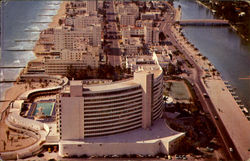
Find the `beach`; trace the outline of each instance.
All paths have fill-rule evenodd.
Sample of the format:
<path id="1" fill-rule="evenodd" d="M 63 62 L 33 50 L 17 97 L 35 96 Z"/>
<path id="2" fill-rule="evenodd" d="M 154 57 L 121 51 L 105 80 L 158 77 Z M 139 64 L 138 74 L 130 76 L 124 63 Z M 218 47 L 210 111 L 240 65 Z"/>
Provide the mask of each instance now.
<path id="1" fill-rule="evenodd" d="M 48 28 L 55 28 L 59 26 L 58 22 L 60 18 L 65 17 L 66 15 L 66 8 L 65 10 L 66 5 L 68 2 L 69 1 L 64 1 L 60 4 L 60 8 L 58 10 L 56 15 L 54 17 L 53 15 L 52 21 L 53 22 L 49 23 Z M 36 43 L 36 44 L 33 50 L 34 54 L 38 57 L 39 56 L 35 53 L 40 53 L 45 51 L 44 46 L 39 44 L 39 39 Z"/>
<path id="2" fill-rule="evenodd" d="M 4 131 L 8 130 L 8 127 L 4 124 L 5 116 L 3 112 L 9 110 L 6 110 L 11 102 L 12 101 L 18 99 L 19 96 L 26 91 L 36 88 L 42 88 L 38 85 L 40 84 L 32 84 L 32 88 L 28 83 L 19 82 L 17 82 L 13 84 L 13 86 L 8 89 L 4 92 L 4 96 L 3 100 L 7 100 L 4 102 L 3 101 L 0 108 L 1 116 L 2 116 L 0 124 L 1 124 L 0 129 L 1 133 L 0 134 L 0 138 L 6 138 L 6 132 Z M 52 22 L 47 26 L 50 27 L 50 28 L 59 26 L 58 21 L 59 19 L 65 15 L 65 7 L 67 3 L 67 1 L 65 1 L 61 3 L 56 15 L 54 17 L 53 15 Z M 17 149 L 25 147 L 33 143 L 34 143 L 34 139 L 30 138 L 29 138 L 25 140 L 18 140 L 18 142 L 12 146 L 12 142 L 11 145 L 6 139 L 7 144 L 6 146 L 6 150 L 11 149 Z M 43 46 L 42 46 L 38 44 L 39 40 L 39 38 L 34 47 L 33 51 L 36 57 L 38 52 L 43 52 L 44 50 Z M 20 76 L 25 69 L 21 71 L 19 75 Z M 0 146 L 3 147 L 2 145 L 3 143 L 1 142 Z M 16 148 L 16 145 L 18 145 L 18 148 Z M 0 151 L 2 150 L 4 149 L 0 149 Z M 37 58 L 40 59 L 42 58 Z M 26 67 L 27 69 L 27 64 Z"/>
<path id="3" fill-rule="evenodd" d="M 24 87 L 26 86 L 24 84 L 20 84 L 14 83 L 12 87 L 6 90 L 4 94 L 4 100 L 10 100 L 10 101 L 4 102 L 1 106 L 0 110 L 1 112 L 4 111 L 10 102 L 12 100 L 16 99 L 18 96 L 24 92 L 29 90 L 29 88 L 25 89 Z M 61 17 L 65 15 L 65 7 L 67 3 L 67 1 L 65 1 L 61 3 L 57 13 L 55 16 L 53 16 L 52 22 L 47 26 L 49 27 L 55 27 L 59 26 L 58 21 Z M 36 53 L 45 51 L 44 50 L 44 48 L 40 45 L 38 43 L 39 39 L 34 47 L 33 51 L 36 56 L 37 56 Z M 21 71 L 20 75 L 22 73 Z"/>

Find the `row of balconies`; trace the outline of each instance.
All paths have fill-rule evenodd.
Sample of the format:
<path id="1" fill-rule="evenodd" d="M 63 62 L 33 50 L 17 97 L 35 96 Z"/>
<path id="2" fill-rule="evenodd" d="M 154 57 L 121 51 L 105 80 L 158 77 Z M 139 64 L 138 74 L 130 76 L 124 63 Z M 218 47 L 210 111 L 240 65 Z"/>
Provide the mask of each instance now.
<path id="1" fill-rule="evenodd" d="M 134 110 L 130 112 L 119 114 L 113 116 L 107 117 L 101 117 L 89 118 L 85 118 L 84 120 L 85 125 L 92 124 L 107 123 L 121 120 L 122 119 L 129 119 L 135 116 L 140 116 L 142 111 L 142 109 L 140 108 L 135 110 Z"/>
<path id="2" fill-rule="evenodd" d="M 141 94 L 142 90 L 141 92 L 141 89 L 133 91 L 127 93 L 123 93 L 115 95 L 102 96 L 92 97 L 84 97 L 84 102 L 100 101 L 105 100 L 110 100 L 122 97 L 131 96 L 139 94 Z"/>
<path id="3" fill-rule="evenodd" d="M 115 129 L 105 130 L 107 129 L 96 131 L 92 131 L 94 130 L 90 131 L 88 130 L 84 131 L 84 136 L 86 137 L 95 136 L 99 136 L 113 134 L 119 133 L 131 130 L 137 128 L 138 128 L 142 126 L 141 123 L 142 125 L 141 121 L 137 121 L 139 122 L 135 122 L 128 125 L 127 126 L 119 127 Z"/>
<path id="4" fill-rule="evenodd" d="M 84 110 L 87 112 L 88 111 L 95 111 L 96 108 L 97 109 L 105 109 L 103 110 L 108 109 L 114 109 L 120 106 L 127 105 L 137 102 L 142 102 L 142 97 L 138 97 L 138 98 L 126 101 L 118 102 L 119 103 L 114 103 L 102 105 L 86 106 L 84 106 Z M 94 110 L 92 110 L 93 108 Z"/>
<path id="5" fill-rule="evenodd" d="M 85 106 L 92 105 L 100 104 L 111 103 L 119 101 L 124 101 L 134 99 L 140 97 L 141 99 L 142 95 L 140 91 L 139 93 L 131 94 L 133 95 L 128 95 L 121 97 L 116 97 L 112 99 L 109 98 L 100 100 L 96 99 L 96 101 L 91 101 L 93 102 L 88 101 L 86 102 L 84 101 Z"/>
<path id="6" fill-rule="evenodd" d="M 141 116 L 137 117 L 139 116 L 133 118 L 133 119 L 118 121 L 112 123 L 106 124 L 100 124 L 96 125 L 96 124 L 85 126 L 84 124 L 84 128 L 85 130 L 98 129 L 102 129 L 108 127 L 113 127 L 111 128 L 119 127 L 123 125 L 128 124 L 132 122 L 134 122 L 140 120 L 141 120 Z"/>
<path id="7" fill-rule="evenodd" d="M 84 114 L 85 118 L 90 117 L 94 117 L 107 116 L 123 113 L 131 111 L 139 108 L 141 109 L 142 107 L 142 102 L 135 102 L 135 103 L 122 106 L 119 106 L 112 109 L 109 109 L 101 111 L 94 111 L 88 112 L 90 111 L 85 111 Z"/>
<path id="8" fill-rule="evenodd" d="M 128 89 L 124 89 L 118 90 L 107 92 L 96 92 L 98 93 L 90 92 L 84 92 L 83 95 L 85 97 L 95 97 L 100 98 L 100 96 L 109 97 L 113 95 L 121 94 L 122 93 L 126 93 L 128 94 L 133 91 L 138 90 L 136 91 L 140 90 L 141 92 L 141 88 L 139 84 L 138 86 L 129 88 Z M 120 85 L 118 84 L 117 84 L 118 86 Z"/>
<path id="9" fill-rule="evenodd" d="M 156 109 L 153 113 L 153 120 L 155 120 L 161 116 L 163 111 L 163 107 L 162 109 L 163 105 L 163 103 L 162 102 L 158 105 L 158 109 L 157 107 Z"/>

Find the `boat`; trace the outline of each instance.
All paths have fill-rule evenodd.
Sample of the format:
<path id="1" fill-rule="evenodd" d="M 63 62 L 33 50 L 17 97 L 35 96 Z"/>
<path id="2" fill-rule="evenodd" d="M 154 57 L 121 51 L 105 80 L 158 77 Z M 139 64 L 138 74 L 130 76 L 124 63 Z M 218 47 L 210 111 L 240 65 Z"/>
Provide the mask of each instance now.
<path id="1" fill-rule="evenodd" d="M 243 113 L 248 114 L 249 113 L 246 107 L 245 106 L 242 110 Z"/>
<path id="2" fill-rule="evenodd" d="M 244 108 L 244 105 L 243 106 L 242 104 L 238 106 L 242 109 Z"/>
<path id="3" fill-rule="evenodd" d="M 230 93 L 234 96 L 236 96 L 236 92 L 231 91 L 233 92 Z"/>
<path id="4" fill-rule="evenodd" d="M 233 96 L 235 100 L 238 100 L 240 98 L 237 96 Z"/>
<path id="5" fill-rule="evenodd" d="M 249 121 L 250 121 L 250 116 L 246 116 Z"/>

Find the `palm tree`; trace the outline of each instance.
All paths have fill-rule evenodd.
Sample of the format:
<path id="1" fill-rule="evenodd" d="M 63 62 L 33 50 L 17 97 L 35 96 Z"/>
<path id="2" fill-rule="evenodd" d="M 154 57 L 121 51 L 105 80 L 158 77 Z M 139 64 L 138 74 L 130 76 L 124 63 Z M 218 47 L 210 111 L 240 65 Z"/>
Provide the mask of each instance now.
<path id="1" fill-rule="evenodd" d="M 58 22 L 59 26 L 61 26 L 63 22 L 62 19 L 59 19 Z"/>
<path id="2" fill-rule="evenodd" d="M 13 140 L 15 138 L 12 137 L 10 138 L 11 142 L 11 146 L 12 146 Z"/>
<path id="3" fill-rule="evenodd" d="M 7 138 L 8 141 L 9 137 L 10 131 L 8 129 L 6 132 Z"/>
<path id="4" fill-rule="evenodd" d="M 202 59 L 203 60 L 207 60 L 207 57 L 203 56 Z"/>
<path id="5" fill-rule="evenodd" d="M 6 143 L 7 142 L 3 141 L 4 150 L 5 152 L 6 147 Z"/>
<path id="6" fill-rule="evenodd" d="M 170 90 L 173 84 L 173 82 L 169 82 L 169 88 Z"/>

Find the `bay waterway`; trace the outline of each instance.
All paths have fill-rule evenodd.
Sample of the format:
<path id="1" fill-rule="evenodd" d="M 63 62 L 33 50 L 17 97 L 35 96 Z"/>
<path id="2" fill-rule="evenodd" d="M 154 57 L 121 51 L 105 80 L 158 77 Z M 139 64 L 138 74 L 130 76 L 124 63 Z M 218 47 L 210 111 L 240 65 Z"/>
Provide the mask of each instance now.
<path id="1" fill-rule="evenodd" d="M 186 38 L 197 47 L 204 56 L 206 56 L 221 74 L 223 79 L 229 81 L 232 87 L 236 88 L 236 93 L 242 101 L 245 106 L 250 110 L 250 42 L 247 42 L 241 38 L 238 34 L 229 27 L 223 27 L 201 26 L 187 26 L 183 28 L 183 32 Z M 210 10 L 199 4 L 193 0 L 182 0 L 174 2 L 175 7 L 181 6 L 182 12 L 182 19 L 213 19 L 215 18 Z"/>

